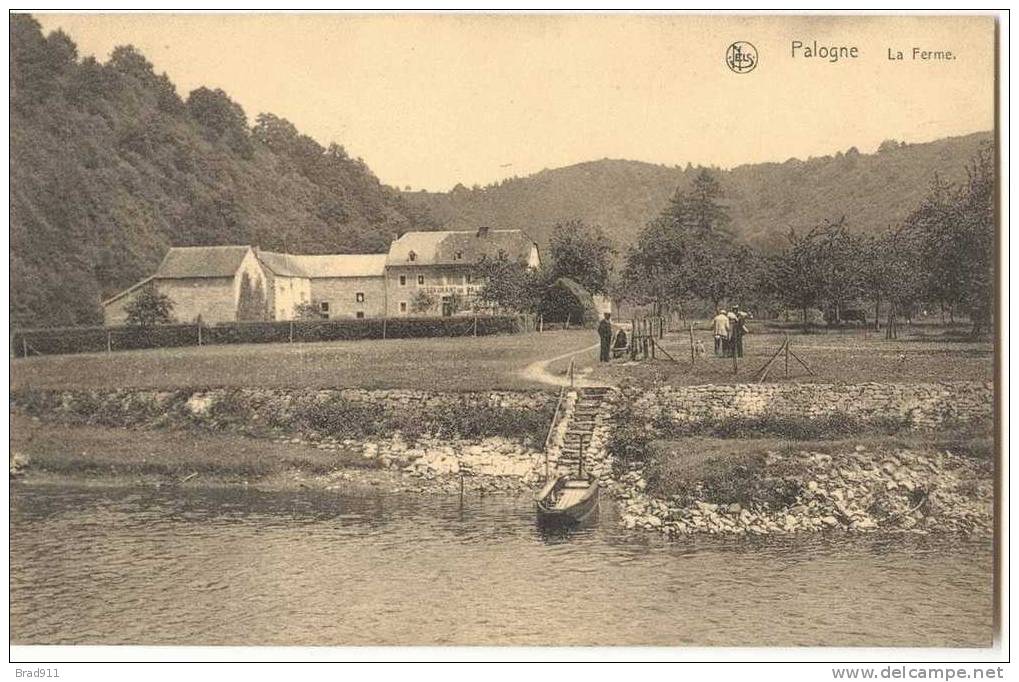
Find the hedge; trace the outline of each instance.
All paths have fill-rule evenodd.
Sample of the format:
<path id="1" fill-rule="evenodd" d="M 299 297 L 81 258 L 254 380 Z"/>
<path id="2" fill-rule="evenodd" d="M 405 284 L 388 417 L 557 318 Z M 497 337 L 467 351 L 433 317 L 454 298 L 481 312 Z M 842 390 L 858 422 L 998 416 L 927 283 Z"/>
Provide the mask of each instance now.
<path id="1" fill-rule="evenodd" d="M 388 318 L 299 321 L 243 322 L 206 325 L 163 325 L 147 328 L 126 326 L 53 328 L 17 331 L 11 337 L 11 351 L 14 357 L 191 346 L 199 345 L 199 334 L 203 345 L 220 345 L 254 343 L 274 343 L 403 338 L 447 337 L 517 333 L 529 328 L 526 319 L 515 316 L 480 316 L 470 317 Z"/>

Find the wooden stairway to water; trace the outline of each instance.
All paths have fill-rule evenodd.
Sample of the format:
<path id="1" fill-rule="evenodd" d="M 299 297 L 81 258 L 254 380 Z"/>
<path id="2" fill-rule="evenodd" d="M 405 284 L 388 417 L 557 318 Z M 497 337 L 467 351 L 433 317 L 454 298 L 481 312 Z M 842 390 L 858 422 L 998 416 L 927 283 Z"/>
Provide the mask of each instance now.
<path id="1" fill-rule="evenodd" d="M 611 389 L 603 387 L 587 387 L 578 389 L 578 398 L 566 429 L 558 460 L 559 468 L 564 468 L 577 473 L 582 451 L 586 458 L 596 424 L 596 418 L 601 410 L 603 401 Z"/>

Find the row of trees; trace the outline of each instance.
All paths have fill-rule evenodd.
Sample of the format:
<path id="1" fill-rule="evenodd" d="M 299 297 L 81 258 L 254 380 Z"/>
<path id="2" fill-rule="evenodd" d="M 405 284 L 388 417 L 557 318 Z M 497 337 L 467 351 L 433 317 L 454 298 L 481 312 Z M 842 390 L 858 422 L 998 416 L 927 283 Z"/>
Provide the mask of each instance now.
<path id="1" fill-rule="evenodd" d="M 995 276 L 994 157 L 991 148 L 984 148 L 969 162 L 967 182 L 954 186 L 935 178 L 926 197 L 903 223 L 871 236 L 852 233 L 845 219 L 823 224 L 803 234 L 788 233 L 788 246 L 782 253 L 762 259 L 760 291 L 764 298 L 778 301 L 805 312 L 807 308 L 820 307 L 830 311 L 837 322 L 843 309 L 865 301 L 873 304 L 875 322 L 881 319 L 883 306 L 890 329 L 898 316 L 909 318 L 922 308 L 964 312 L 970 319 L 974 336 L 985 331 L 993 313 Z"/>
<path id="2" fill-rule="evenodd" d="M 728 229 L 729 218 L 718 181 L 708 170 L 702 170 L 688 190 L 679 190 L 663 213 L 648 224 L 627 254 L 622 277 L 614 292 L 618 298 L 665 309 L 708 303 L 713 307 L 738 301 L 761 310 L 793 309 L 800 311 L 806 325 L 809 309 L 822 308 L 837 323 L 846 308 L 873 303 L 876 321 L 885 313 L 890 324 L 899 316 L 911 317 L 918 309 L 931 307 L 965 312 L 972 322 L 974 335 L 982 332 L 991 319 L 994 299 L 994 155 L 988 146 L 970 160 L 967 183 L 952 186 L 936 177 L 927 196 L 902 224 L 870 236 L 851 229 L 845 217 L 825 222 L 805 232 L 788 231 L 786 247 L 777 254 L 762 254 L 734 241 Z"/>
<path id="3" fill-rule="evenodd" d="M 679 190 L 659 216 L 648 223 L 624 255 L 621 273 L 612 271 L 617 250 L 603 230 L 575 220 L 557 225 L 551 237 L 546 265 L 536 271 L 504 256 L 482 262 L 478 268 L 487 281 L 481 298 L 503 308 L 540 313 L 550 287 L 562 276 L 575 280 L 592 293 L 608 294 L 619 300 L 652 307 L 658 314 L 669 310 L 691 312 L 736 302 L 761 312 L 798 311 L 807 325 L 810 310 L 822 309 L 830 321 L 840 322 L 846 310 L 872 305 L 875 323 L 884 317 L 892 330 L 897 317 L 911 318 L 920 308 L 963 312 L 970 317 L 973 335 L 983 333 L 993 314 L 995 235 L 994 206 L 994 156 L 991 147 L 985 147 L 968 163 L 968 181 L 954 186 L 935 178 L 926 197 L 901 224 L 875 234 L 854 229 L 844 217 L 824 222 L 806 231 L 789 230 L 784 248 L 779 253 L 762 253 L 735 241 L 730 228 L 730 218 L 718 180 L 708 169 L 702 169 L 688 188 Z"/>

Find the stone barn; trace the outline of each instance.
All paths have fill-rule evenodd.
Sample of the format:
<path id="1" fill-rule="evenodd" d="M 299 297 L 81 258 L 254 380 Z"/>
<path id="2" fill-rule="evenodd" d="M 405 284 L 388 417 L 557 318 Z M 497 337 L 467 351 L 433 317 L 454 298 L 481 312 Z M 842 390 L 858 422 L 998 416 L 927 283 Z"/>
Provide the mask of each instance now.
<path id="1" fill-rule="evenodd" d="M 210 324 L 243 320 L 266 319 L 268 315 L 267 280 L 264 270 L 254 250 L 249 246 L 194 246 L 170 248 L 154 275 L 103 302 L 104 323 L 108 325 L 123 325 L 126 320 L 126 307 L 143 286 L 151 284 L 160 293 L 169 297 L 173 304 L 173 315 L 180 323 L 191 323 L 199 319 Z"/>

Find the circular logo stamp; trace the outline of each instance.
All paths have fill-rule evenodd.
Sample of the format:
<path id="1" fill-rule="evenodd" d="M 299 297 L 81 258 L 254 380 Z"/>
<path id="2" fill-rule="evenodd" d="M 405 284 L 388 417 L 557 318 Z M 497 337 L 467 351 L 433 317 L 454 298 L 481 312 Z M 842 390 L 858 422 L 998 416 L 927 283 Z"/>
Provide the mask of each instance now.
<path id="1" fill-rule="evenodd" d="M 753 70 L 757 66 L 758 60 L 758 54 L 756 49 L 751 43 L 744 41 L 736 41 L 727 48 L 726 55 L 726 63 L 733 72 L 740 74 L 747 73 Z"/>

